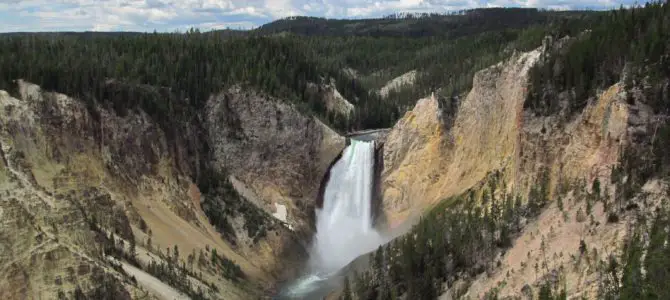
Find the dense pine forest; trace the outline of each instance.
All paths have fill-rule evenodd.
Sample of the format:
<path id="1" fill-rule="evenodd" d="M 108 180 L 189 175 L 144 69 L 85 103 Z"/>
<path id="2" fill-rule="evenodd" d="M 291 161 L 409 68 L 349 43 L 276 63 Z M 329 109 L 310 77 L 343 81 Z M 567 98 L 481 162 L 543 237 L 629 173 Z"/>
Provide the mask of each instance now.
<path id="1" fill-rule="evenodd" d="M 584 107 L 589 97 L 595 96 L 598 91 L 619 81 L 624 79 L 628 89 L 639 86 L 646 94 L 656 112 L 667 113 L 670 109 L 670 96 L 664 88 L 670 75 L 669 49 L 670 31 L 670 8 L 667 4 L 656 3 L 637 8 L 616 10 L 598 17 L 598 21 L 577 36 L 563 52 L 553 54 L 546 63 L 534 69 L 531 96 L 526 105 L 538 113 L 547 114 L 556 113 L 562 109 L 557 91 L 571 91 L 569 111 L 575 112 Z"/>
<path id="2" fill-rule="evenodd" d="M 340 20 L 311 17 L 292 17 L 267 24 L 260 27 L 258 31 L 264 34 L 287 32 L 311 36 L 358 36 L 381 37 L 427 37 L 434 36 L 454 38 L 497 30 L 501 28 L 516 29 L 522 29 L 531 25 L 544 23 L 560 14 L 556 12 L 544 12 L 533 9 L 513 8 L 493 8 L 489 9 L 477 9 L 454 12 L 450 14 L 425 13 L 419 14 L 407 14 L 399 13 L 377 19 L 351 20 L 344 19 Z"/>
<path id="3" fill-rule="evenodd" d="M 0 88 L 12 91 L 13 80 L 21 78 L 38 84 L 44 88 L 81 98 L 92 104 L 99 103 L 112 106 L 120 113 L 140 107 L 161 123 L 174 119 L 187 120 L 201 107 L 211 94 L 235 84 L 251 86 L 283 100 L 292 102 L 341 130 L 390 127 L 418 99 L 436 91 L 446 97 L 461 95 L 469 89 L 474 72 L 497 62 L 517 51 L 526 51 L 540 46 L 544 37 L 579 36 L 565 52 L 554 56 L 535 71 L 532 96 L 527 105 L 547 114 L 559 108 L 556 94 L 546 91 L 574 89 L 572 108 L 577 109 L 599 88 L 618 80 L 627 65 L 629 72 L 649 72 L 659 79 L 668 73 L 665 55 L 667 44 L 667 5 L 649 4 L 644 8 L 606 12 L 556 12 L 533 9 L 477 9 L 449 15 L 399 15 L 373 20 L 334 20 L 300 17 L 276 21 L 252 31 L 216 31 L 203 33 L 193 30 L 183 33 L 108 33 L 10 34 L 0 35 Z M 356 107 L 356 113 L 348 120 L 334 112 L 328 112 L 321 101 L 306 92 L 308 83 L 328 84 L 333 79 L 339 92 Z M 419 71 L 415 84 L 395 90 L 383 99 L 376 91 L 392 78 L 413 70 Z M 659 95 L 658 107 L 667 106 L 668 95 Z"/>
<path id="4" fill-rule="evenodd" d="M 578 32 L 592 22 L 597 13 L 540 11 L 535 9 L 492 9 L 467 11 L 452 15 L 409 15 L 364 21 L 366 26 L 355 28 L 378 28 L 378 34 L 348 31 L 347 21 L 301 18 L 281 20 L 248 32 L 217 31 L 204 33 L 194 30 L 184 33 L 116 33 L 7 34 L 0 36 L 0 88 L 12 91 L 13 80 L 21 78 L 35 83 L 47 90 L 56 91 L 81 98 L 91 104 L 96 103 L 112 106 L 122 115 L 125 110 L 141 108 L 162 124 L 170 120 L 189 120 L 212 94 L 232 85 L 247 85 L 261 90 L 280 99 L 292 102 L 341 130 L 390 127 L 413 102 L 435 90 L 449 96 L 466 92 L 475 71 L 498 61 L 515 49 L 524 50 L 537 47 L 546 34 L 564 35 Z M 356 106 L 356 112 L 350 120 L 325 110 L 323 103 L 306 92 L 307 83 L 327 83 L 334 79 L 339 92 Z M 420 70 L 420 75 L 416 84 L 391 94 L 387 99 L 382 99 L 376 92 L 386 81 L 412 70 Z M 299 28 L 321 28 L 322 22 L 334 34 L 306 31 Z M 357 75 L 346 72 L 346 68 L 353 68 Z"/>

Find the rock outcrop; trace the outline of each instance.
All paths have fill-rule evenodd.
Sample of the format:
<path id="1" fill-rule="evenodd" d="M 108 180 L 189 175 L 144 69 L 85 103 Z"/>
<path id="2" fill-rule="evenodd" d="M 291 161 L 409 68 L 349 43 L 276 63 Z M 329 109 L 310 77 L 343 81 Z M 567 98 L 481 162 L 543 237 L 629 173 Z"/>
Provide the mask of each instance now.
<path id="1" fill-rule="evenodd" d="M 396 91 L 404 87 L 409 85 L 413 85 L 416 80 L 418 72 L 416 70 L 412 70 L 393 79 L 386 83 L 379 91 L 380 97 L 388 97 L 389 93 Z"/>
<path id="2" fill-rule="evenodd" d="M 393 226 L 420 215 L 425 209 L 442 200 L 461 193 L 478 183 L 490 172 L 500 171 L 504 173 L 507 190 L 523 194 L 538 181 L 540 173 L 547 173 L 552 188 L 563 182 L 569 182 L 576 179 L 590 181 L 597 177 L 606 177 L 619 157 L 619 151 L 627 136 L 629 111 L 622 85 L 617 84 L 604 91 L 599 97 L 591 99 L 585 109 L 575 116 L 555 115 L 544 117 L 523 109 L 527 94 L 529 70 L 535 64 L 541 62 L 543 49 L 526 53 L 517 54 L 504 62 L 478 72 L 474 77 L 472 90 L 459 104 L 453 105 L 453 101 L 431 97 L 422 100 L 398 122 L 387 138 L 384 151 L 384 171 L 382 175 L 382 187 L 384 210 Z"/>
<path id="3" fill-rule="evenodd" d="M 528 71 L 540 59 L 540 50 L 516 55 L 507 61 L 481 71 L 475 75 L 472 90 L 456 109 L 433 96 L 419 100 L 414 109 L 406 113 L 388 135 L 384 150 L 384 170 L 382 174 L 382 190 L 385 211 L 390 222 L 395 224 L 420 213 L 428 206 L 448 197 L 462 192 L 481 180 L 489 171 L 499 169 L 511 163 L 517 152 Z"/>
<path id="4" fill-rule="evenodd" d="M 306 93 L 318 99 L 323 105 L 326 111 L 339 114 L 347 118 L 351 117 L 354 111 L 354 105 L 341 95 L 337 89 L 333 80 L 330 84 L 320 84 L 309 83 L 306 90 Z"/>
<path id="5" fill-rule="evenodd" d="M 237 87 L 210 98 L 207 107 L 207 128 L 213 155 L 213 165 L 220 170 L 227 170 L 239 182 L 238 186 L 243 186 L 258 198 L 255 203 L 270 213 L 275 213 L 276 204 L 288 208 L 287 221 L 295 229 L 307 229 L 310 225 L 310 220 L 321 179 L 330 164 L 345 146 L 346 140 L 314 117 L 304 115 L 293 106 L 254 92 L 242 91 Z"/>

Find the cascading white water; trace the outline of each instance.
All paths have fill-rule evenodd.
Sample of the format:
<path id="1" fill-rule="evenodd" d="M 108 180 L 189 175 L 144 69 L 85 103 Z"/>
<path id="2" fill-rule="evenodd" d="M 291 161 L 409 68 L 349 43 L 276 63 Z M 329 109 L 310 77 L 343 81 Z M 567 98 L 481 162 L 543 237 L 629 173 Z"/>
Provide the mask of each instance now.
<path id="1" fill-rule="evenodd" d="M 325 190 L 323 205 L 322 209 L 317 210 L 317 230 L 310 262 L 312 267 L 317 271 L 324 272 L 336 272 L 360 255 L 375 249 L 381 242 L 381 237 L 373 228 L 371 204 L 374 170 L 374 142 L 367 142 L 352 140 L 350 145 L 345 149 L 340 160 L 330 169 L 330 177 Z"/>
<path id="2" fill-rule="evenodd" d="M 326 186 L 322 208 L 316 210 L 316 222 L 317 232 L 312 246 L 309 264 L 311 270 L 308 276 L 304 277 L 291 287 L 289 295 L 303 297 L 309 293 L 352 261 L 361 255 L 374 250 L 383 243 L 383 238 L 373 227 L 371 205 L 374 171 L 374 142 L 351 140 L 351 144 L 344 150 L 340 159 L 330 170 L 329 180 Z"/>

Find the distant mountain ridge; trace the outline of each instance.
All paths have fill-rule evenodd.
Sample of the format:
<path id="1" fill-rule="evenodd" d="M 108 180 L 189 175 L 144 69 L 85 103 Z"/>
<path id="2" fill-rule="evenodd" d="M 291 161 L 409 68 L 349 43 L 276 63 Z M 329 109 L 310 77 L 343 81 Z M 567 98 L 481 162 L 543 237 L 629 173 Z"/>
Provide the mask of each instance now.
<path id="1" fill-rule="evenodd" d="M 262 34 L 269 34 L 285 32 L 310 36 L 361 36 L 384 37 L 428 37 L 432 36 L 454 38 L 495 30 L 512 29 L 520 29 L 533 25 L 544 24 L 559 18 L 586 16 L 599 13 L 592 11 L 547 11 L 534 8 L 479 8 L 451 14 L 416 14 L 394 15 L 381 18 L 357 19 L 333 19 L 299 16 L 282 19 L 261 26 L 253 31 Z"/>
<path id="2" fill-rule="evenodd" d="M 252 29 L 233 29 L 213 30 L 209 33 L 227 36 L 269 35 L 281 33 L 290 33 L 308 36 L 361 36 L 384 37 L 431 37 L 429 36 L 456 38 L 464 36 L 493 30 L 514 29 L 519 29 L 534 25 L 543 24 L 564 18 L 575 18 L 601 14 L 602 12 L 585 10 L 563 11 L 544 10 L 535 8 L 504 8 L 479 8 L 447 13 L 401 13 L 375 18 L 329 18 L 310 16 L 293 16 L 275 20 Z M 140 35 L 152 32 L 126 31 L 86 31 L 80 32 L 74 31 L 46 32 L 16 32 L 0 33 L 0 36 L 41 35 L 83 36 L 100 36 Z M 170 34 L 168 31 L 160 34 Z"/>

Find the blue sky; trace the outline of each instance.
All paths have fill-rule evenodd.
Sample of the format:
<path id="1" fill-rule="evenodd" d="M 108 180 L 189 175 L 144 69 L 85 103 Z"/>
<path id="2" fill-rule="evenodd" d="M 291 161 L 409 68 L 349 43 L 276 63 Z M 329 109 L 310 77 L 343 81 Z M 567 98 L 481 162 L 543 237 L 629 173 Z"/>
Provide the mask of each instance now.
<path id="1" fill-rule="evenodd" d="M 442 12 L 479 7 L 535 7 L 555 9 L 605 9 L 645 2 L 645 1 L 623 0 L 379 0 L 177 0 L 0 0 L 0 32 L 30 31 L 182 31 L 194 27 L 204 30 L 229 28 L 238 29 L 246 29 L 255 27 L 279 18 L 298 15 L 305 15 L 335 18 L 354 18 L 383 16 L 396 12 Z"/>

